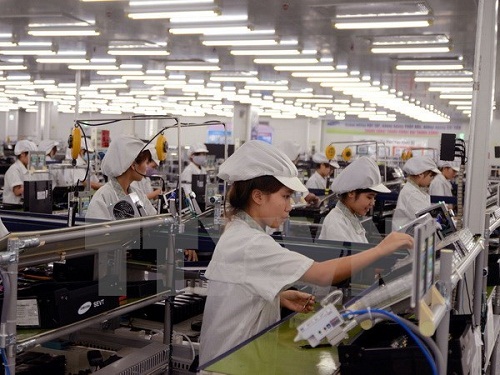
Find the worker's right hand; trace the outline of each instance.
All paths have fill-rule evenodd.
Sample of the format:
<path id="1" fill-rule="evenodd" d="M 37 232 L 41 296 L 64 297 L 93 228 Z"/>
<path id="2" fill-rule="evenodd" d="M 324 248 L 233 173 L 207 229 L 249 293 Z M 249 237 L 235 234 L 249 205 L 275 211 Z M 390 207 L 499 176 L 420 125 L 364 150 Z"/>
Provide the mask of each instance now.
<path id="1" fill-rule="evenodd" d="M 399 249 L 409 249 L 413 248 L 414 244 L 413 237 L 407 234 L 398 232 L 392 232 L 384 238 L 377 246 L 380 252 L 384 255 L 390 254 Z"/>

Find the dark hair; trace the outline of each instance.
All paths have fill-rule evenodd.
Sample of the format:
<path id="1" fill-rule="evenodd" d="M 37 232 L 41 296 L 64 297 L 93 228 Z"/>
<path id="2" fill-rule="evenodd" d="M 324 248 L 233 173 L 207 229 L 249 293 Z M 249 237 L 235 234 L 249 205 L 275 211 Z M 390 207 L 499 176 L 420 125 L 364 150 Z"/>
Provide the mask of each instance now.
<path id="1" fill-rule="evenodd" d="M 378 193 L 368 188 L 366 189 L 358 189 L 354 190 L 355 195 L 355 199 L 357 199 L 361 193 Z M 344 193 L 340 194 L 339 199 L 341 202 L 345 202 L 346 198 L 347 199 L 349 191 Z"/>
<path id="2" fill-rule="evenodd" d="M 142 150 L 137 156 L 134 161 L 136 162 L 134 163 L 140 164 L 146 160 L 149 162 L 151 161 L 151 152 L 148 150 Z"/>
<path id="3" fill-rule="evenodd" d="M 229 206 L 225 208 L 227 218 L 229 219 L 239 211 L 243 210 L 247 207 L 250 200 L 252 191 L 256 189 L 260 190 L 265 193 L 270 194 L 274 193 L 281 189 L 284 185 L 272 176 L 267 175 L 265 176 L 260 176 L 249 180 L 241 181 L 235 181 L 231 186 L 227 194 L 226 202 L 228 202 Z"/>

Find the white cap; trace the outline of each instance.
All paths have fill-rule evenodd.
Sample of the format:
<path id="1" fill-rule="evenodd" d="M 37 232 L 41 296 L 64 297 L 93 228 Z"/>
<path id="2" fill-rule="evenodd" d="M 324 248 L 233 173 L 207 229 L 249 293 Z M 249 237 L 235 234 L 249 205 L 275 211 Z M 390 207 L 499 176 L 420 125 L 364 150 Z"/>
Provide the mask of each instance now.
<path id="1" fill-rule="evenodd" d="M 449 167 L 456 171 L 457 172 L 459 172 L 460 168 L 460 162 L 454 161 L 445 161 L 439 160 L 437 163 L 438 168 L 443 169 L 441 168 Z"/>
<path id="2" fill-rule="evenodd" d="M 349 164 L 338 176 L 334 178 L 330 188 L 335 193 L 340 194 L 360 189 L 369 189 L 375 192 L 386 193 L 392 192 L 382 183 L 379 167 L 373 159 L 369 157 L 363 156 Z"/>
<path id="3" fill-rule="evenodd" d="M 403 167 L 403 171 L 411 175 L 418 175 L 426 171 L 431 171 L 437 174 L 441 173 L 437 168 L 436 164 L 432 158 L 428 156 L 422 155 L 420 156 L 415 156 L 411 158 L 405 163 Z"/>
<path id="4" fill-rule="evenodd" d="M 188 154 L 189 158 L 192 154 L 197 153 L 208 153 L 208 149 L 206 147 L 204 143 L 196 143 L 198 144 L 191 145 L 188 152 Z"/>
<path id="5" fill-rule="evenodd" d="M 218 177 L 224 180 L 232 182 L 237 181 L 246 181 L 258 177 L 268 175 L 274 177 L 284 185 L 292 190 L 302 192 L 307 192 L 307 189 L 298 178 L 298 172 L 292 161 L 281 151 L 277 148 L 265 142 L 257 140 L 252 140 L 245 143 L 240 147 L 220 166 Z"/>
<path id="6" fill-rule="evenodd" d="M 125 135 L 113 139 L 110 143 L 109 147 L 102 161 L 101 168 L 103 173 L 109 177 L 117 177 L 125 173 L 132 164 L 144 146 L 144 142 L 132 136 Z"/>
<path id="7" fill-rule="evenodd" d="M 149 152 L 150 150 L 152 160 L 159 166 L 160 165 L 160 161 L 158 157 L 157 152 L 155 147 L 151 147 L 153 148 L 148 148 Z"/>
<path id="8" fill-rule="evenodd" d="M 295 161 L 299 155 L 300 153 L 300 145 L 295 142 L 290 141 L 286 139 L 279 147 L 279 148 L 283 153 L 291 159 L 289 160 Z"/>
<path id="9" fill-rule="evenodd" d="M 46 155 L 49 154 L 53 147 L 58 146 L 59 142 L 58 142 L 54 140 L 47 139 L 41 141 L 38 147 L 38 150 L 41 151 L 45 152 Z"/>
<path id="10" fill-rule="evenodd" d="M 313 162 L 319 164 L 331 164 L 329 165 L 335 168 L 340 168 L 339 164 L 334 160 L 329 160 L 326 156 L 325 154 L 318 152 L 319 153 L 315 153 L 312 158 Z"/>
<path id="11" fill-rule="evenodd" d="M 21 155 L 24 152 L 38 151 L 36 144 L 28 140 L 21 140 L 16 143 L 16 144 L 14 148 L 14 154 L 17 156 Z"/>

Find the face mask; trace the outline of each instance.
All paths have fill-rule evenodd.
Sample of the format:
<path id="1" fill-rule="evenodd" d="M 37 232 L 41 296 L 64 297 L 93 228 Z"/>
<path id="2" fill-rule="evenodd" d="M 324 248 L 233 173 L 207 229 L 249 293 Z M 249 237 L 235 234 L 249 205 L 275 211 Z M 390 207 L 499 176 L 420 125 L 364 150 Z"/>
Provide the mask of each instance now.
<path id="1" fill-rule="evenodd" d="M 205 166 L 207 163 L 207 156 L 205 155 L 196 155 L 194 156 L 193 157 L 193 162 L 198 165 L 201 166 Z"/>
<path id="2" fill-rule="evenodd" d="M 157 169 L 153 168 L 154 167 L 147 166 L 146 171 L 145 175 L 146 174 L 149 177 L 153 175 L 159 174 L 158 173 Z"/>

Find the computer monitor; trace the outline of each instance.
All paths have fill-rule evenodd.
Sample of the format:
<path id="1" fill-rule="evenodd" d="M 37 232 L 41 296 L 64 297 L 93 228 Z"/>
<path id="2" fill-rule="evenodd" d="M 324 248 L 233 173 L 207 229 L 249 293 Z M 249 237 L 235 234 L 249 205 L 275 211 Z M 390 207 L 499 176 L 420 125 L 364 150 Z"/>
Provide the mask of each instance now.
<path id="1" fill-rule="evenodd" d="M 416 217 L 419 217 L 428 213 L 433 217 L 435 221 L 439 224 L 438 235 L 441 240 L 445 238 L 451 234 L 456 232 L 456 227 L 454 223 L 451 215 L 447 208 L 445 203 L 441 202 L 430 206 L 416 213 Z"/>
<path id="2" fill-rule="evenodd" d="M 216 159 L 225 159 L 225 153 L 224 148 L 225 150 L 225 145 L 223 144 L 214 144 L 206 143 L 205 145 L 207 148 L 209 154 L 211 155 L 215 155 Z M 235 149 L 234 145 L 230 144 L 232 145 L 228 145 L 228 157 L 232 155 L 233 154 Z"/>
<path id="3" fill-rule="evenodd" d="M 429 217 L 425 222 L 416 226 L 414 232 L 413 266 L 412 270 L 413 280 L 412 286 L 411 307 L 417 307 L 417 315 L 418 313 L 418 307 L 420 299 L 427 298 L 426 295 L 434 283 L 435 275 L 436 246 L 436 227 L 433 219 Z"/>
<path id="4" fill-rule="evenodd" d="M 45 213 L 52 214 L 52 205 L 53 201 L 52 194 L 52 181 L 48 180 L 36 180 L 32 181 L 24 181 L 24 197 L 23 202 L 24 210 L 30 212 Z"/>

